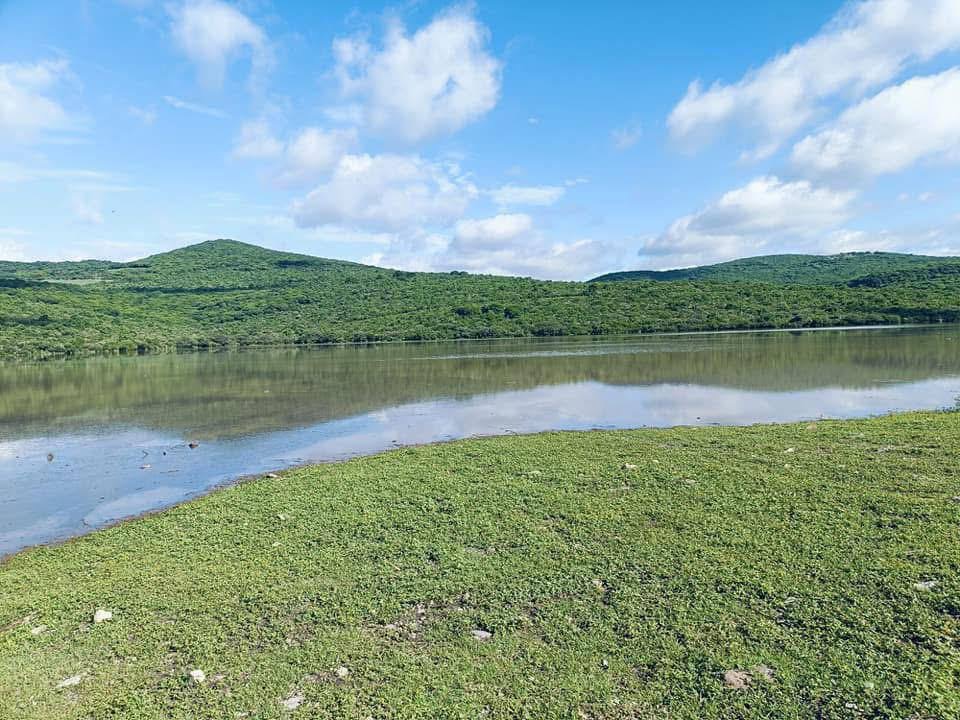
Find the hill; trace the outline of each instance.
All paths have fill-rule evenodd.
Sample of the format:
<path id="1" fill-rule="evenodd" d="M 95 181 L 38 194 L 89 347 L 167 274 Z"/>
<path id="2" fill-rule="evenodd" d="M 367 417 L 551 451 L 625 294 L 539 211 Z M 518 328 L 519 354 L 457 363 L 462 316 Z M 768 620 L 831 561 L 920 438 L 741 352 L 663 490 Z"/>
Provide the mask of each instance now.
<path id="1" fill-rule="evenodd" d="M 655 281 L 697 280 L 726 281 L 746 281 L 817 285 L 848 282 L 866 276 L 887 275 L 932 266 L 952 265 L 960 268 L 960 257 L 942 257 L 880 252 L 855 252 L 827 256 L 795 254 L 761 256 L 735 260 L 718 264 L 663 271 L 640 270 L 611 273 L 596 278 L 590 282 L 606 282 L 644 280 Z"/>
<path id="2" fill-rule="evenodd" d="M 267 345 L 536 336 L 625 334 L 670 331 L 807 327 L 912 322 L 960 321 L 960 274 L 892 280 L 877 287 L 790 285 L 755 282 L 645 281 L 626 283 L 576 283 L 453 273 L 411 273 L 264 249 L 221 239 L 128 263 L 3 264 L 0 279 L 0 358 L 29 358 L 112 352 L 148 352 Z"/>

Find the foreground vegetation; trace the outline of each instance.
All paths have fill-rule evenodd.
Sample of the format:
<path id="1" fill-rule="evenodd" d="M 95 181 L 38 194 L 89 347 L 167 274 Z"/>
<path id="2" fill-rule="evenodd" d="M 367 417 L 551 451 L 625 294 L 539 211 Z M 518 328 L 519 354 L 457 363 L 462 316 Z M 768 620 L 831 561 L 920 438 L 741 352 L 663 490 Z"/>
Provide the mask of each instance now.
<path id="1" fill-rule="evenodd" d="M 555 434 L 458 442 L 300 470 L 238 486 L 180 507 L 59 546 L 23 552 L 0 567 L 0 718 L 102 718 L 937 718 L 960 717 L 960 471 L 960 415 L 945 413 L 781 426 Z M 110 611 L 112 619 L 93 624 L 96 610 Z"/>
<path id="2" fill-rule="evenodd" d="M 122 265 L 104 262 L 16 264 L 0 262 L 0 358 L 52 357 L 62 355 L 270 345 L 502 337 L 625 334 L 665 331 L 838 326 L 893 323 L 957 322 L 960 318 L 960 274 L 945 272 L 884 276 L 872 283 L 819 286 L 748 281 L 724 282 L 709 281 L 577 283 L 446 273 L 409 273 L 271 251 L 231 241 L 216 241 Z"/>

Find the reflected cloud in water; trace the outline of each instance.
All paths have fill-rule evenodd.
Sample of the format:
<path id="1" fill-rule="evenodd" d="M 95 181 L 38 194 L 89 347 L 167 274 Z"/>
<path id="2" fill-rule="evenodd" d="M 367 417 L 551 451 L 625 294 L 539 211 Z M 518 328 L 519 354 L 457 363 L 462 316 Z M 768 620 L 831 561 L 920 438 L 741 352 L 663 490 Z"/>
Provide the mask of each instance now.
<path id="1" fill-rule="evenodd" d="M 490 344 L 485 354 L 472 345 L 469 357 L 436 346 L 326 354 L 305 352 L 165 358 L 151 369 L 123 360 L 37 366 L 32 395 L 29 372 L 17 367 L 20 393 L 0 416 L 0 553 L 85 532 L 124 517 L 170 505 L 241 477 L 308 462 L 333 461 L 409 445 L 473 436 L 600 428 L 754 423 L 869 416 L 897 410 L 942 408 L 954 405 L 960 393 L 960 363 L 957 327 L 916 332 L 822 333 L 797 336 L 698 336 L 687 340 L 641 339 L 544 343 Z M 201 377 L 193 393 L 164 386 L 173 377 Z M 159 406 L 140 413 L 145 395 Z M 368 377 L 381 379 L 374 387 L 362 384 Z M 505 360 L 504 353 L 530 356 Z M 77 400 L 90 400 L 81 413 Z M 209 432 L 219 417 L 220 432 Z M 219 404 L 209 407 L 212 392 Z"/>

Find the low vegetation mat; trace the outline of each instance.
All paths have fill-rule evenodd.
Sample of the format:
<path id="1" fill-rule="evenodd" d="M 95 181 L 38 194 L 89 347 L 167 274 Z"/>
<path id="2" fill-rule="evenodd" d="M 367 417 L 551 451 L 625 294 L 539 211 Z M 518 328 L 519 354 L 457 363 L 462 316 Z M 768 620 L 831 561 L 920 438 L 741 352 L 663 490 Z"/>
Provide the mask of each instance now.
<path id="1" fill-rule="evenodd" d="M 298 470 L 236 486 L 184 505 L 58 546 L 21 552 L 0 566 L 0 718 L 142 718 L 960 718 L 960 414 L 941 413 L 795 425 L 548 434 L 463 441 Z"/>

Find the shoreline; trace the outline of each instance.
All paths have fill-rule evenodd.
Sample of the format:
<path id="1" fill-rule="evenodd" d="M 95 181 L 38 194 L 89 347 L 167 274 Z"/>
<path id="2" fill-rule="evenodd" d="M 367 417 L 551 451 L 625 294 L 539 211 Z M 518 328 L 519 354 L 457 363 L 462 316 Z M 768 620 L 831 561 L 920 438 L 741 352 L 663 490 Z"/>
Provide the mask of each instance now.
<path id="1" fill-rule="evenodd" d="M 76 719 L 103 714 L 149 720 L 170 717 L 280 717 L 292 697 L 299 717 L 476 717 L 515 717 L 519 709 L 538 717 L 645 717 L 668 708 L 675 719 L 845 716 L 850 702 L 868 715 L 952 717 L 956 710 L 960 649 L 947 640 L 933 648 L 917 638 L 952 637 L 960 622 L 950 611 L 960 589 L 952 568 L 960 546 L 955 530 L 960 492 L 960 414 L 924 412 L 858 420 L 724 427 L 565 432 L 462 440 L 291 470 L 278 477 L 239 485 L 54 547 L 36 548 L 0 564 L 0 717 Z M 725 683 L 731 671 L 754 679 L 739 689 Z M 199 668 L 207 681 L 190 679 Z"/>
<path id="2" fill-rule="evenodd" d="M 936 410 L 917 410 L 893 411 L 860 417 L 844 418 L 809 417 L 785 422 L 763 422 L 729 425 L 719 424 L 659 426 L 640 426 L 632 428 L 603 428 L 546 430 L 526 433 L 520 432 L 494 433 L 399 445 L 367 454 L 359 454 L 345 458 L 306 462 L 256 473 L 243 474 L 210 486 L 177 502 L 112 520 L 102 525 L 91 526 L 89 531 L 30 545 L 0 556 L 0 572 L 9 562 L 22 554 L 41 549 L 51 549 L 77 542 L 96 534 L 124 525 L 141 521 L 203 500 L 213 495 L 244 485 L 283 477 L 317 468 L 333 466 L 395 454 L 402 451 L 435 448 L 463 443 L 472 443 L 511 438 L 533 438 L 552 435 L 569 436 L 614 433 L 637 433 L 679 430 L 705 430 L 713 428 L 731 429 L 778 428 L 823 422 L 836 423 L 854 423 L 915 414 L 960 414 L 955 408 L 944 407 Z"/>
<path id="3" fill-rule="evenodd" d="M 960 323 L 925 323 L 877 324 L 863 325 L 829 325 L 825 326 L 698 330 L 621 334 L 573 335 L 511 335 L 483 338 L 476 337 L 421 340 L 386 340 L 355 342 L 301 344 L 293 343 L 231 345 L 201 348 L 197 347 L 177 348 L 144 352 L 102 351 L 81 351 L 74 353 L 59 353 L 44 357 L 0 357 L 0 365 L 16 365 L 41 364 L 79 360 L 151 357 L 175 355 L 189 355 L 255 352 L 262 352 L 274 350 L 313 350 L 374 347 L 401 345 L 421 346 L 454 343 L 491 343 L 512 341 L 557 342 L 568 340 L 582 340 L 625 339 L 743 334 L 804 333 L 835 331 L 860 331 L 910 329 L 947 326 L 960 327 Z"/>

